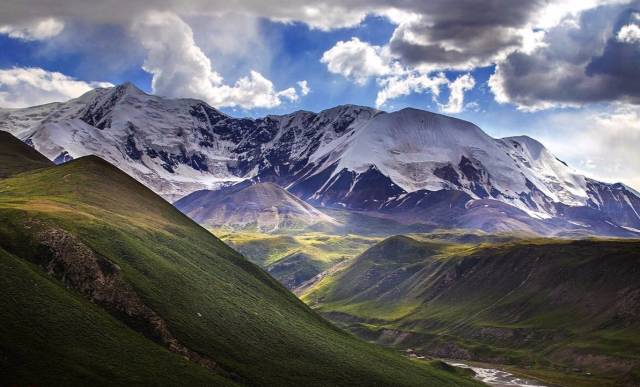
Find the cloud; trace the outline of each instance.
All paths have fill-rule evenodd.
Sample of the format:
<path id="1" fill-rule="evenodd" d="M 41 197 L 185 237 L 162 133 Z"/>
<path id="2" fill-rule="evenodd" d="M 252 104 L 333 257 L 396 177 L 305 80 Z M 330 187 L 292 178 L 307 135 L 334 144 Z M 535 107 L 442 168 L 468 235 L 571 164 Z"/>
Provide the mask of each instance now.
<path id="1" fill-rule="evenodd" d="M 67 99 L 75 98 L 97 87 L 110 87 L 114 85 L 106 82 L 86 82 L 75 79 L 58 72 L 52 72 L 39 68 L 13 68 L 11 69 L 0 70 L 0 106 L 7 108 L 17 108 L 69 100 Z"/>
<path id="2" fill-rule="evenodd" d="M 535 136 L 543 142 L 551 151 L 562 159 L 588 176 L 609 182 L 623 182 L 635 188 L 640 190 L 640 178 L 637 173 L 640 159 L 640 107 L 626 104 L 617 104 L 609 108 L 559 112 L 548 115 L 537 124 Z"/>
<path id="3" fill-rule="evenodd" d="M 498 103 L 513 103 L 521 110 L 533 111 L 557 107 L 578 107 L 590 103 L 620 101 L 631 103 L 640 103 L 640 50 L 635 46 L 620 42 L 617 37 L 629 20 L 635 18 L 634 13 L 630 13 L 627 6 L 603 6 L 586 11 L 574 19 L 568 19 L 546 32 L 543 45 L 529 53 L 518 51 L 511 53 L 502 61 L 498 62 L 495 72 L 488 81 Z"/>
<path id="4" fill-rule="evenodd" d="M 451 90 L 449 100 L 446 104 L 439 104 L 442 111 L 450 113 L 460 113 L 464 108 L 464 92 L 475 86 L 475 81 L 470 74 L 461 76 L 451 83 L 442 72 L 432 75 L 425 71 L 415 70 L 410 67 L 403 67 L 398 61 L 391 58 L 385 48 L 366 43 L 353 36 L 350 41 L 339 41 L 322 55 L 321 62 L 326 64 L 329 72 L 341 75 L 360 85 L 365 84 L 371 77 L 376 78 L 380 88 L 376 98 L 376 106 L 379 107 L 385 104 L 388 100 L 414 93 L 430 92 L 436 102 L 439 95 L 441 86 L 448 85 Z"/>
<path id="5" fill-rule="evenodd" d="M 361 84 L 374 76 L 382 87 L 375 103 L 379 105 L 392 98 L 413 92 L 432 91 L 432 87 L 421 86 L 442 70 L 472 70 L 481 66 L 496 65 L 496 72 L 489 83 L 499 103 L 514 103 L 522 110 L 532 111 L 554 107 L 578 106 L 584 103 L 604 101 L 635 101 L 637 77 L 631 67 L 640 69 L 638 60 L 630 48 L 618 47 L 606 36 L 617 16 L 631 5 L 626 0 L 599 0 L 537 1 L 521 2 L 494 0 L 480 3 L 452 0 L 435 0 L 427 2 L 402 2 L 403 8 L 392 8 L 376 12 L 386 17 L 397 26 L 387 44 L 378 46 L 353 38 L 349 41 L 340 41 L 322 55 L 321 62 L 326 64 L 329 71 Z M 454 112 L 464 108 L 464 103 L 458 103 L 457 99 L 465 94 L 456 90 L 450 103 L 440 105 L 443 111 Z M 625 59 L 624 63 L 614 64 L 614 58 Z"/>
<path id="6" fill-rule="evenodd" d="M 300 94 L 303 96 L 305 96 L 309 94 L 311 90 L 309 86 L 308 87 L 308 83 L 306 80 L 302 80 L 296 83 L 299 86 L 300 90 Z"/>
<path id="7" fill-rule="evenodd" d="M 420 93 L 429 91 L 435 99 L 439 95 L 441 86 L 445 85 L 449 82 L 443 73 L 439 73 L 433 77 L 426 74 L 416 73 L 408 73 L 410 74 L 396 75 L 380 79 L 378 82 L 382 87 L 377 95 L 376 102 L 377 107 L 384 105 L 388 100 L 407 95 L 411 93 Z"/>
<path id="8" fill-rule="evenodd" d="M 82 23 L 93 26 L 128 26 L 141 16 L 158 9 L 173 15 L 189 28 L 190 32 L 181 31 L 181 26 L 172 26 L 172 30 L 196 35 L 194 46 L 207 58 L 217 58 L 214 71 L 209 65 L 197 79 L 206 81 L 200 87 L 192 82 L 183 87 L 166 79 L 167 71 L 153 73 L 161 90 L 173 95 L 169 88 L 161 89 L 161 78 L 179 88 L 174 93 L 197 90 L 192 96 L 215 98 L 210 89 L 219 85 L 208 78 L 233 73 L 233 80 L 257 68 L 264 70 L 273 53 L 264 47 L 259 25 L 265 19 L 285 23 L 303 23 L 311 28 L 326 31 L 360 25 L 368 15 L 383 16 L 396 27 L 387 43 L 374 45 L 357 39 L 339 42 L 322 57 L 331 72 L 343 75 L 361 84 L 370 78 L 394 77 L 382 85 L 410 86 L 424 75 L 429 78 L 443 70 L 469 71 L 480 66 L 499 65 L 491 87 L 499 101 L 513 103 L 526 111 L 559 106 L 575 106 L 596 101 L 634 101 L 636 78 L 628 78 L 631 66 L 639 67 L 630 47 L 618 47 L 614 44 L 631 46 L 636 36 L 636 22 L 612 26 L 612 21 L 624 10 L 638 7 L 638 0 L 489 0 L 481 2 L 466 0 L 405 0 L 401 1 L 375 0 L 269 1 L 247 0 L 230 2 L 221 0 L 106 0 L 98 3 L 81 0 L 23 0 L 1 3 L 0 8 L 0 24 L 15 36 L 37 36 L 18 29 L 36 20 L 52 18 L 68 25 Z M 599 13 L 610 22 L 602 28 L 600 21 L 582 23 L 581 14 Z M 250 74 L 242 84 L 260 84 Z M 186 62 L 200 61 L 193 49 Z M 614 54 L 625 63 L 617 67 L 613 65 Z M 278 92 L 274 90 L 269 100 L 277 104 Z M 626 67 L 623 75 L 614 74 L 620 67 Z M 242 63 L 241 69 L 231 66 L 233 62 Z M 607 39 L 601 38 L 607 34 L 610 42 L 606 48 Z M 547 80 L 559 85 L 545 85 Z M 614 8 L 618 15 L 609 13 Z"/>
<path id="9" fill-rule="evenodd" d="M 450 83 L 443 73 L 438 73 L 434 75 L 402 66 L 398 61 L 391 58 L 385 48 L 366 43 L 353 36 L 351 40 L 338 42 L 323 54 L 321 62 L 326 64 L 329 72 L 341 75 L 357 84 L 363 85 L 372 77 L 377 79 L 377 83 L 381 86 L 376 98 L 376 106 L 379 107 L 385 104 L 388 100 L 414 93 L 430 92 L 435 101 L 438 96 L 442 85 L 449 85 L 451 92 L 449 102 L 440 106 L 443 111 L 451 113 L 458 113 L 464 109 L 464 92 L 472 88 L 476 84 L 472 76 L 467 74 Z"/>
<path id="10" fill-rule="evenodd" d="M 461 75 L 448 85 L 450 92 L 448 102 L 444 105 L 440 105 L 441 112 L 450 113 L 458 113 L 462 112 L 465 106 L 464 103 L 464 96 L 465 92 L 472 89 L 475 85 L 475 79 L 469 74 Z"/>
<path id="11" fill-rule="evenodd" d="M 497 25 L 489 28 L 485 25 L 472 25 L 466 26 L 448 22 L 436 23 L 429 18 L 421 17 L 419 20 L 401 24 L 394 32 L 389 44 L 391 52 L 405 63 L 414 66 L 424 66 L 428 68 L 439 69 L 467 70 L 480 66 L 486 66 L 507 53 L 521 46 L 523 41 L 523 32 L 513 27 Z"/>
<path id="12" fill-rule="evenodd" d="M 257 108 L 272 108 L 280 105 L 284 99 L 293 101 L 299 98 L 294 88 L 276 91 L 272 82 L 256 71 L 251 71 L 249 76 L 242 77 L 232 85 L 225 84 L 221 75 L 213 69 L 211 61 L 194 41 L 192 29 L 180 17 L 171 12 L 149 12 L 137 20 L 132 27 L 133 32 L 148 53 L 142 68 L 153 75 L 152 86 L 154 93 L 174 97 L 189 97 L 200 98 L 217 107 L 238 106 L 248 109 Z"/>
<path id="13" fill-rule="evenodd" d="M 339 0 L 307 1 L 276 0 L 272 1 L 248 0 L 230 2 L 225 0 L 107 0 L 99 2 L 88 2 L 84 0 L 49 0 L 45 2 L 38 0 L 20 0 L 22 1 L 3 2 L 0 8 L 0 24 L 10 24 L 27 21 L 39 16 L 44 17 L 54 16 L 63 20 L 73 20 L 96 24 L 128 24 L 140 15 L 152 11 L 165 11 L 174 13 L 184 19 L 195 16 L 219 17 L 231 14 L 239 14 L 268 19 L 285 23 L 302 22 L 314 29 L 327 30 L 356 26 L 362 22 L 367 14 L 390 7 L 382 0 L 367 1 L 358 0 L 345 3 Z"/>
<path id="14" fill-rule="evenodd" d="M 21 23 L 22 24 L 10 24 L 0 25 L 0 34 L 5 34 L 12 38 L 25 40 L 28 41 L 48 39 L 58 35 L 62 32 L 65 26 L 63 22 L 55 18 L 49 17 L 39 19 Z"/>
<path id="15" fill-rule="evenodd" d="M 272 20 L 286 22 L 303 22 L 312 28 L 324 31 L 328 31 L 339 28 L 353 27 L 361 23 L 370 12 L 370 8 L 368 9 L 366 3 L 354 6 L 349 6 L 339 1 L 328 1 L 324 2 L 308 1 L 302 1 L 291 3 L 285 1 L 268 4 L 269 11 L 267 12 Z"/>
<path id="16" fill-rule="evenodd" d="M 192 29 L 195 43 L 210 58 L 215 60 L 215 68 L 217 72 L 236 78 L 248 73 L 252 69 L 268 69 L 273 59 L 278 53 L 278 48 L 268 32 L 264 28 L 264 24 L 262 20 L 255 16 L 237 13 L 231 13 L 219 16 L 212 16 L 204 15 L 180 17 Z"/>
<path id="17" fill-rule="evenodd" d="M 636 24 L 629 24 L 622 27 L 618 32 L 616 36 L 616 39 L 621 42 L 633 44 L 634 43 L 640 43 L 640 26 Z"/>
<path id="18" fill-rule="evenodd" d="M 323 53 L 321 62 L 327 65 L 328 70 L 332 73 L 341 75 L 362 85 L 371 77 L 386 75 L 391 72 L 389 60 L 383 53 L 382 47 L 371 45 L 354 37 L 349 41 L 339 41 L 330 49 Z"/>

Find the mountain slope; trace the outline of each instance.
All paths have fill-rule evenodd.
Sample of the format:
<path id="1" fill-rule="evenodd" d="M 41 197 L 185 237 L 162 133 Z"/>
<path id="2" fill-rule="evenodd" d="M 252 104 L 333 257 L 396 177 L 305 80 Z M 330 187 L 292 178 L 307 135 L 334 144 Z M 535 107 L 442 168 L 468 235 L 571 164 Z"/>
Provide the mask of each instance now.
<path id="1" fill-rule="evenodd" d="M 3 274 L 0 280 L 2 313 L 0 319 L 3 328 L 0 334 L 0 351 L 4 358 L 0 365 L 0 382 L 4 385 L 83 385 L 90 380 L 92 385 L 123 385 L 133 383 L 150 385 L 162 380 L 164 385 L 205 384 L 232 385 L 230 380 L 169 352 L 132 330 L 105 311 L 89 302 L 79 295 L 69 291 L 58 281 L 50 277 L 39 267 L 0 248 L 0 266 Z"/>
<path id="2" fill-rule="evenodd" d="M 546 239 L 493 241 L 487 239 L 482 243 L 455 243 L 429 238 L 396 236 L 384 240 L 358 257 L 344 270 L 326 278 L 302 298 L 326 316 L 367 339 L 440 357 L 478 360 L 547 369 L 577 368 L 614 379 L 623 384 L 638 382 L 640 374 L 640 241 L 602 240 L 571 241 Z"/>
<path id="3" fill-rule="evenodd" d="M 340 106 L 317 113 L 300 111 L 285 115 L 251 119 L 230 117 L 200 101 L 189 99 L 169 99 L 145 94 L 129 83 L 117 87 L 93 90 L 74 100 L 29 108 L 0 111 L 0 129 L 9 131 L 57 162 L 91 154 L 99 155 L 168 199 L 175 200 L 197 190 L 211 190 L 249 180 L 275 183 L 314 206 L 381 213 L 398 221 L 414 220 L 413 211 L 419 204 L 423 214 L 420 223 L 441 224 L 441 218 L 428 215 L 450 207 L 466 216 L 447 227 L 473 227 L 479 223 L 473 212 L 464 211 L 467 204 L 481 201 L 494 209 L 492 216 L 505 227 L 532 230 L 545 234 L 561 232 L 629 236 L 640 230 L 640 197 L 624 186 L 594 181 L 577 173 L 533 139 L 525 136 L 494 139 L 470 122 L 415 109 L 406 109 L 389 113 L 353 105 Z"/>
<path id="4" fill-rule="evenodd" d="M 2 384 L 27 383 L 76 385 L 97 384 L 136 384 L 217 385 L 225 379 L 231 383 L 258 385 L 327 385 L 380 384 L 475 385 L 453 374 L 406 360 L 393 353 L 354 339 L 321 319 L 272 278 L 129 176 L 97 157 L 85 157 L 57 166 L 25 172 L 0 180 L 0 260 L 11 276 L 1 279 L 2 326 L 14 328 L 2 335 Z"/>
<path id="5" fill-rule="evenodd" d="M 332 226 L 336 221 L 309 205 L 275 184 L 266 182 L 254 184 L 241 184 L 225 188 L 218 191 L 197 191 L 177 201 L 174 206 L 200 224 L 209 227 L 228 227 L 234 229 L 253 229 L 265 232 L 272 232 L 281 229 L 301 229 L 321 222 Z"/>
<path id="6" fill-rule="evenodd" d="M 358 255 L 381 239 L 377 237 L 367 237 L 355 235 L 334 235 L 322 232 L 280 233 L 263 233 L 232 230 L 216 230 L 212 231 L 230 246 L 256 264 L 260 266 L 289 289 L 293 291 L 303 283 L 339 263 L 344 262 Z"/>
<path id="7" fill-rule="evenodd" d="M 0 179 L 8 176 L 29 170 L 34 169 L 52 166 L 52 162 L 35 150 L 24 146 L 22 142 L 7 132 L 0 131 L 0 144 L 2 144 L 2 153 L 0 153 Z"/>
<path id="8" fill-rule="evenodd" d="M 306 159 L 321 145 L 330 142 L 377 113 L 374 109 L 351 106 L 338 107 L 318 114 L 302 111 L 283 116 L 269 116 L 255 120 L 231 118 L 201 101 L 190 99 L 170 99 L 146 94 L 129 83 L 112 88 L 95 89 L 78 98 L 62 103 L 55 103 L 23 109 L 0 110 L 0 130 L 5 130 L 33 146 L 52 160 L 60 162 L 91 154 L 97 155 L 114 164 L 164 197 L 174 200 L 199 189 L 211 189 L 258 175 L 289 175 L 304 167 Z"/>

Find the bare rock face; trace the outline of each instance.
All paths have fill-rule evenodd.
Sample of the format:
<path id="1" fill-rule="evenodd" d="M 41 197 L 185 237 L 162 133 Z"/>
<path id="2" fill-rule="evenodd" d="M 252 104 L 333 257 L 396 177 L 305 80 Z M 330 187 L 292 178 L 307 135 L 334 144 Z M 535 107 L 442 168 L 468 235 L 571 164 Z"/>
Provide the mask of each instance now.
<path id="1" fill-rule="evenodd" d="M 94 251 L 72 234 L 62 229 L 38 225 L 43 229 L 35 235 L 36 242 L 46 247 L 49 253 L 41 262 L 47 273 L 63 282 L 66 287 L 76 290 L 91 301 L 104 307 L 116 315 L 125 315 L 124 322 L 143 329 L 145 334 L 166 346 L 169 350 L 203 366 L 211 369 L 216 367 L 216 363 L 212 360 L 202 356 L 183 345 L 171 332 L 165 320 L 142 301 L 142 299 L 123 277 L 121 269 L 118 265 L 96 255 Z"/>

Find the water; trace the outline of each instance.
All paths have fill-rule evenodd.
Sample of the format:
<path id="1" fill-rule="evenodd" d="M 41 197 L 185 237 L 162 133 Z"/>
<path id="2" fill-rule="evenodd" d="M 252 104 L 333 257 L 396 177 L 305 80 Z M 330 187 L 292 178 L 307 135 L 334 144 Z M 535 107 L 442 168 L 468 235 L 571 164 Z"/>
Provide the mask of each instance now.
<path id="1" fill-rule="evenodd" d="M 475 372 L 475 379 L 494 387 L 547 387 L 544 385 L 540 384 L 540 382 L 523 379 L 507 372 L 497 369 L 476 367 L 461 363 L 447 363 L 456 367 L 471 369 Z"/>

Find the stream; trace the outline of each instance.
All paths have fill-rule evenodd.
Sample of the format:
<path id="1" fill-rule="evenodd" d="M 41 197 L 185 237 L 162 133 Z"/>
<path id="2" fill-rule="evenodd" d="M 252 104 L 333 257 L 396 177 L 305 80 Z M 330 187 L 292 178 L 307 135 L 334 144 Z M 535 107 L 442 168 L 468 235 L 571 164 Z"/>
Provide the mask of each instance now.
<path id="1" fill-rule="evenodd" d="M 471 369 L 475 372 L 475 379 L 494 387 L 547 387 L 539 382 L 520 378 L 508 372 L 497 369 L 476 367 L 461 363 L 450 362 L 449 364 L 456 367 Z"/>

